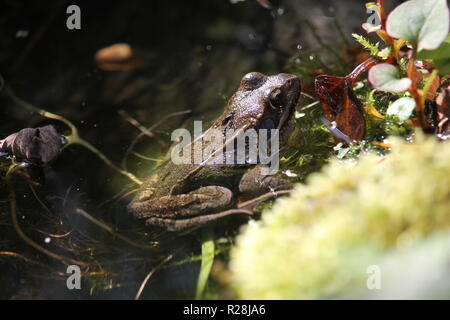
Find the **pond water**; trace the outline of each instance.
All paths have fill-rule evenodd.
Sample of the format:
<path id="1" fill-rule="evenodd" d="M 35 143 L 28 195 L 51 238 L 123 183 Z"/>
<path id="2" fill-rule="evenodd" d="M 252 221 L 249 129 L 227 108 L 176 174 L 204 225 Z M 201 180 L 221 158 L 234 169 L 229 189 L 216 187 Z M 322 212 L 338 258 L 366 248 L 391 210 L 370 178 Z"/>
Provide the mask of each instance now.
<path id="1" fill-rule="evenodd" d="M 191 128 L 193 120 L 201 120 L 209 124 L 219 115 L 244 74 L 251 71 L 267 73 L 293 72 L 300 76 L 314 59 L 299 53 L 320 49 L 322 62 L 332 67 L 332 55 L 318 44 L 317 35 L 337 46 L 348 41 L 337 36 L 335 20 L 343 20 L 345 33 L 350 34 L 367 15 L 362 6 L 348 5 L 348 1 L 272 1 L 276 7 L 272 11 L 252 0 L 242 1 L 110 1 L 106 3 L 95 1 L 75 1 L 81 12 L 81 29 L 67 29 L 67 1 L 14 1 L 2 1 L 0 12 L 0 72 L 8 88 L 24 101 L 70 120 L 78 129 L 82 137 L 103 152 L 113 163 L 144 179 L 159 162 L 151 159 L 163 159 L 170 148 L 170 131 L 182 127 Z M 5 177 L 10 161 L 3 157 L 1 161 L 0 206 L 0 299 L 131 299 L 194 298 L 200 266 L 202 230 L 180 235 L 149 229 L 128 215 L 125 208 L 136 185 L 109 167 L 94 154 L 79 146 L 70 146 L 62 152 L 59 158 L 44 169 L 32 169 L 13 175 L 9 186 Z M 3 93 L 0 97 L 0 139 L 23 128 L 53 124 L 61 134 L 69 134 L 68 128 L 62 123 L 31 112 Z M 233 292 L 227 286 L 227 254 L 238 229 L 217 230 L 216 259 L 204 298 L 234 298 Z M 80 290 L 67 290 L 67 264 L 80 265 L 82 277 Z M 143 133 L 130 153 L 129 147 L 141 132 L 136 124 L 148 128 L 156 124 L 151 137 Z M 103 48 L 116 49 L 115 54 L 124 55 L 125 59 L 109 60 L 111 52 L 98 52 Z M 303 78 L 305 90 L 311 92 L 312 77 Z M 17 209 L 11 213 L 11 192 L 15 195 Z M 315 29 L 314 34 L 304 19 L 308 19 Z M 127 44 L 122 47 L 110 47 L 116 44 Z M 291 63 L 297 63 L 301 67 L 293 68 Z"/>

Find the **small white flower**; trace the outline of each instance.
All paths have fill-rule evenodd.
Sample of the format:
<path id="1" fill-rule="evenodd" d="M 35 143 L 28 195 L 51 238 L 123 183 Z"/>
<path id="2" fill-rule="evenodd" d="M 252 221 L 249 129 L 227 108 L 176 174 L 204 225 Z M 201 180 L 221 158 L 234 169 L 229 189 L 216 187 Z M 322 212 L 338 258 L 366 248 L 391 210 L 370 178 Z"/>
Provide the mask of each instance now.
<path id="1" fill-rule="evenodd" d="M 396 116 L 402 121 L 409 119 L 416 106 L 415 100 L 412 98 L 408 97 L 404 97 L 397 100 L 390 105 L 387 110 L 387 114 L 390 115 L 394 115 Z"/>
<path id="2" fill-rule="evenodd" d="M 295 173 L 289 170 L 287 170 L 284 172 L 286 176 L 291 177 L 295 177 L 299 176 Z"/>

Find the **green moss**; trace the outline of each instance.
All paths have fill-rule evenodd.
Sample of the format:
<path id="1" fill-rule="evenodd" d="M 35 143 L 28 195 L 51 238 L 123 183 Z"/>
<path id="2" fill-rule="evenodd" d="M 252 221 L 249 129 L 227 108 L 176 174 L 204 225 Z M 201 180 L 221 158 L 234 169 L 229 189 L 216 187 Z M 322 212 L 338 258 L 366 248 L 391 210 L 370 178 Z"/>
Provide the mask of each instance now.
<path id="1" fill-rule="evenodd" d="M 425 138 L 418 135 L 415 142 L 411 144 L 397 138 L 392 138 L 393 151 L 383 159 L 374 154 L 368 154 L 360 157 L 358 163 L 351 161 L 332 160 L 320 173 L 312 174 L 306 184 L 298 184 L 289 198 L 279 199 L 270 211 L 265 211 L 261 221 L 251 223 L 243 229 L 232 252 L 230 265 L 234 275 L 233 283 L 239 297 L 249 299 L 268 299 L 326 298 L 339 296 L 356 283 L 365 288 L 367 276 L 366 270 L 368 266 L 380 262 L 380 255 L 388 252 L 392 253 L 409 248 L 416 242 L 437 231 L 450 231 L 450 216 L 448 212 L 450 204 L 450 143 L 440 143 L 434 138 Z"/>

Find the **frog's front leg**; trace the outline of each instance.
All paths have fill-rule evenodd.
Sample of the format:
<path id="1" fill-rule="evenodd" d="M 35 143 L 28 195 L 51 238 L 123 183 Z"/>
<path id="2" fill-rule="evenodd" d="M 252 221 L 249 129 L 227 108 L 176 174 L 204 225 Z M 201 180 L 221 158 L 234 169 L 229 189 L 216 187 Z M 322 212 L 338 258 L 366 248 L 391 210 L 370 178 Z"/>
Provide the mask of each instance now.
<path id="1" fill-rule="evenodd" d="M 245 173 L 241 179 L 239 185 L 239 191 L 244 194 L 249 195 L 260 195 L 268 192 L 282 190 L 286 190 L 292 188 L 292 184 L 287 180 L 280 174 L 270 175 L 264 175 L 260 172 L 264 165 L 257 165 L 252 169 Z"/>
<path id="2" fill-rule="evenodd" d="M 144 192 L 131 203 L 128 207 L 129 211 L 138 219 L 145 219 L 147 225 L 165 227 L 171 230 L 180 230 L 185 229 L 193 225 L 194 218 L 202 215 L 223 210 L 230 206 L 233 202 L 233 196 L 232 191 L 224 187 L 216 186 L 205 186 L 197 189 L 188 193 L 154 198 L 146 196 Z M 202 218 L 203 223 L 208 222 L 208 218 Z M 211 215 L 211 220 L 215 220 L 213 215 Z"/>

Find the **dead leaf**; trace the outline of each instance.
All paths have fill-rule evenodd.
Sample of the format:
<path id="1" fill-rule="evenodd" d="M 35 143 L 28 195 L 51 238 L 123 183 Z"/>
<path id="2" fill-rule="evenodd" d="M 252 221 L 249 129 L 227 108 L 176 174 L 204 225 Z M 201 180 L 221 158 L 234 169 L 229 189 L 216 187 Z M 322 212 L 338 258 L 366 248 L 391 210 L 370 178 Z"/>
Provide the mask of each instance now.
<path id="1" fill-rule="evenodd" d="M 104 48 L 97 51 L 95 55 L 95 60 L 98 67 L 103 70 L 108 71 L 120 71 L 129 70 L 135 67 L 138 63 L 136 57 L 136 55 L 133 51 L 130 45 L 125 43 L 119 43 Z"/>
<path id="2" fill-rule="evenodd" d="M 0 140 L 0 150 L 14 156 L 18 160 L 41 166 L 44 166 L 50 162 L 58 156 L 63 146 L 63 139 L 61 135 L 57 133 L 54 127 L 50 125 L 38 128 L 25 128 L 16 133 L 12 134 L 3 140 Z"/>
<path id="3" fill-rule="evenodd" d="M 316 94 L 321 102 L 325 118 L 331 123 L 335 122 L 338 129 L 352 140 L 359 141 L 363 139 L 365 132 L 365 121 L 362 104 L 357 98 L 352 87 L 352 81 L 344 77 L 338 77 L 323 75 L 316 77 L 315 84 Z M 336 138 L 337 141 L 344 142 L 341 138 Z"/>
<path id="4" fill-rule="evenodd" d="M 448 88 L 443 88 L 436 98 L 437 109 L 438 119 L 438 133 L 447 135 L 450 134 L 450 124 L 449 120 L 450 116 L 450 86 L 446 87 Z"/>

